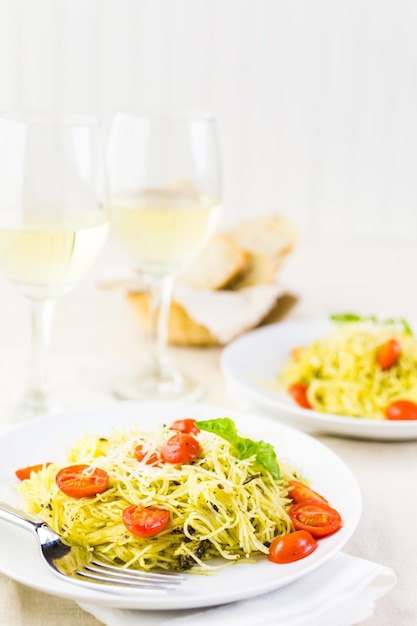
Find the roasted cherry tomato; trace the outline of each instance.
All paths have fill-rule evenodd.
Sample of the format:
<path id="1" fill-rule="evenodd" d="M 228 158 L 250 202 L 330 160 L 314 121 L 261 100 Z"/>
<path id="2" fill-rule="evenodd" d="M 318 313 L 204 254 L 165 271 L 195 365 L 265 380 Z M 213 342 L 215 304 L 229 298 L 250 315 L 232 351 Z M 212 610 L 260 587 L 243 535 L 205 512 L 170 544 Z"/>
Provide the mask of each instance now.
<path id="1" fill-rule="evenodd" d="M 134 452 L 136 459 L 140 462 L 144 461 L 147 464 L 152 465 L 156 464 L 160 460 L 158 456 L 155 452 L 150 453 L 145 449 L 144 449 L 142 444 L 138 444 L 135 448 Z"/>
<path id="2" fill-rule="evenodd" d="M 387 407 L 385 411 L 385 415 L 388 420 L 417 420 L 417 404 L 411 401 L 407 400 L 396 400 Z"/>
<path id="3" fill-rule="evenodd" d="M 302 347 L 296 346 L 291 351 L 291 356 L 292 360 L 297 361 L 300 359 L 303 349 Z"/>
<path id="4" fill-rule="evenodd" d="M 292 499 L 294 503 L 298 503 L 308 501 L 312 501 L 319 502 L 324 504 L 328 504 L 328 501 L 322 496 L 316 492 L 306 485 L 300 482 L 295 480 L 290 480 L 289 494 Z"/>
<path id="5" fill-rule="evenodd" d="M 166 441 L 161 450 L 161 457 L 164 462 L 173 464 L 188 463 L 196 459 L 201 454 L 201 447 L 199 443 L 191 434 L 178 432 Z"/>
<path id="6" fill-rule="evenodd" d="M 168 523 L 169 519 L 169 511 L 152 507 L 145 507 L 138 505 L 131 505 L 123 510 L 122 515 L 123 522 L 127 529 L 134 535 L 142 537 L 151 537 L 162 531 Z"/>
<path id="7" fill-rule="evenodd" d="M 306 530 L 315 538 L 323 537 L 331 534 L 335 532 L 341 527 L 342 521 L 339 513 L 328 505 L 318 502 L 302 502 L 292 506 L 289 512 L 290 517 L 296 530 Z"/>
<path id="8" fill-rule="evenodd" d="M 290 385 L 288 389 L 289 393 L 298 405 L 304 408 L 312 409 L 312 406 L 307 397 L 307 392 L 308 388 L 304 383 L 297 382 Z"/>
<path id="9" fill-rule="evenodd" d="M 65 467 L 56 474 L 56 482 L 61 491 L 67 495 L 74 498 L 91 497 L 103 492 L 107 489 L 109 478 L 107 472 L 99 468 L 93 468 L 88 465 L 83 464 Z"/>
<path id="10" fill-rule="evenodd" d="M 195 424 L 196 420 L 191 418 L 187 418 L 185 419 L 181 419 L 174 421 L 170 428 L 170 429 L 185 433 L 189 433 L 196 434 L 200 432 L 200 430 Z"/>
<path id="11" fill-rule="evenodd" d="M 301 559 L 312 553 L 317 548 L 317 541 L 310 533 L 304 530 L 298 530 L 289 534 L 277 537 L 271 543 L 267 557 L 272 562 L 281 564 L 290 563 Z"/>
<path id="12" fill-rule="evenodd" d="M 19 480 L 22 480 L 29 479 L 32 472 L 38 472 L 44 467 L 51 465 L 51 463 L 42 463 L 44 464 L 39 464 L 22 468 L 19 469 L 15 471 L 15 474 Z"/>
<path id="13" fill-rule="evenodd" d="M 392 338 L 382 345 L 378 353 L 378 363 L 382 370 L 386 370 L 390 368 L 397 363 L 401 353 L 401 345 L 396 339 Z"/>

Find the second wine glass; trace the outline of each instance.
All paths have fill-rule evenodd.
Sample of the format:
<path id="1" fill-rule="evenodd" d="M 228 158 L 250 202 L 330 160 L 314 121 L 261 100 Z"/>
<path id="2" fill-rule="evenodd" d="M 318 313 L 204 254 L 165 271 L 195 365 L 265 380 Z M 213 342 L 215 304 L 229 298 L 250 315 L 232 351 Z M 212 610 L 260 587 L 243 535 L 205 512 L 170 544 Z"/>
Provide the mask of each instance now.
<path id="1" fill-rule="evenodd" d="M 113 391 L 122 399 L 178 399 L 197 400 L 203 393 L 202 384 L 186 376 L 173 366 L 167 354 L 168 322 L 174 282 L 178 273 L 196 257 L 213 233 L 220 215 L 220 183 L 218 151 L 215 120 L 210 113 L 155 112 L 151 113 L 125 113 L 116 114 L 111 129 L 108 150 L 108 172 L 113 226 L 116 236 L 126 251 L 134 267 L 142 273 L 150 294 L 151 347 L 147 362 L 136 378 L 118 383 Z"/>

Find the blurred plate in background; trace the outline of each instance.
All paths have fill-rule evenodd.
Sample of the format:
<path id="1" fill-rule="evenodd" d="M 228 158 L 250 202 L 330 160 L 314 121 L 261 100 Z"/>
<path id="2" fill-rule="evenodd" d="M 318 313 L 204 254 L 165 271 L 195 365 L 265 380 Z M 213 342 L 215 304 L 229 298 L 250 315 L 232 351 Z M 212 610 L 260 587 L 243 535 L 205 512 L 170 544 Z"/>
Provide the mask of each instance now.
<path id="1" fill-rule="evenodd" d="M 417 421 L 396 421 L 369 419 L 328 414 L 298 407 L 285 391 L 277 389 L 277 376 L 289 358 L 293 348 L 305 345 L 326 335 L 332 324 L 329 319 L 317 319 L 281 322 L 254 330 L 235 340 L 224 349 L 221 356 L 221 369 L 226 378 L 234 385 L 235 389 L 249 400 L 260 406 L 277 419 L 309 432 L 318 432 L 358 438 L 381 440 L 400 440 L 417 439 Z"/>

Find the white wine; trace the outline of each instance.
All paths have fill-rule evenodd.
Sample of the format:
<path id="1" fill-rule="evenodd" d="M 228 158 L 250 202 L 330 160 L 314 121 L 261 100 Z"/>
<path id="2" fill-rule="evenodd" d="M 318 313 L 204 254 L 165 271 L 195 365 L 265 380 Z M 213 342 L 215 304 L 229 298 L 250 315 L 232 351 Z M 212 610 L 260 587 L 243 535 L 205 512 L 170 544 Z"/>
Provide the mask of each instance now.
<path id="1" fill-rule="evenodd" d="M 0 224 L 0 270 L 8 280 L 15 284 L 25 296 L 35 299 L 56 298 L 68 292 L 84 275 L 97 257 L 107 238 L 109 227 L 105 212 L 100 210 L 65 210 L 53 212 L 37 212 L 25 217 L 19 224 Z"/>
<path id="2" fill-rule="evenodd" d="M 130 196 L 115 198 L 113 205 L 113 226 L 116 234 L 135 266 L 147 273 L 161 276 L 175 272 L 183 268 L 193 257 L 197 255 L 214 231 L 220 210 L 219 202 L 214 198 L 191 191 L 163 190 L 148 190 L 138 197 Z"/>

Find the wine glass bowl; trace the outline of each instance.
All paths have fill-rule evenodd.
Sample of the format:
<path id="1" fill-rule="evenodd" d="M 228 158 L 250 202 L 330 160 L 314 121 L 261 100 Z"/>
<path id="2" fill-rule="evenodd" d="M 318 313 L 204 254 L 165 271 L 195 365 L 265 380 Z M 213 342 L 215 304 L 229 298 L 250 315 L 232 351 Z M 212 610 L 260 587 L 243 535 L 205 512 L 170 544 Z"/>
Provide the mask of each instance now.
<path id="1" fill-rule="evenodd" d="M 183 375 L 170 361 L 167 351 L 168 316 L 175 278 L 200 252 L 214 231 L 220 215 L 220 183 L 218 150 L 214 116 L 208 113 L 166 112 L 125 112 L 115 115 L 111 129 L 108 151 L 108 170 L 113 229 L 133 265 L 143 276 L 150 294 L 151 344 L 147 363 L 137 377 L 116 385 L 115 394 L 124 399 L 197 399 L 202 393 L 201 385 Z"/>
<path id="2" fill-rule="evenodd" d="M 70 291 L 83 277 L 103 247 L 109 230 L 109 216 L 105 193 L 99 123 L 95 118 L 43 112 L 15 112 L 0 113 L 0 165 L 3 177 L 0 193 L 0 271 L 31 304 L 33 340 L 32 361 L 28 390 L 18 410 L 18 417 L 25 419 L 52 411 L 47 372 L 47 353 L 55 301 Z"/>

